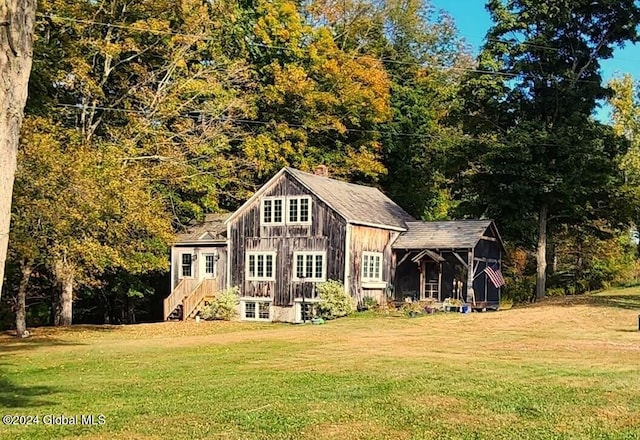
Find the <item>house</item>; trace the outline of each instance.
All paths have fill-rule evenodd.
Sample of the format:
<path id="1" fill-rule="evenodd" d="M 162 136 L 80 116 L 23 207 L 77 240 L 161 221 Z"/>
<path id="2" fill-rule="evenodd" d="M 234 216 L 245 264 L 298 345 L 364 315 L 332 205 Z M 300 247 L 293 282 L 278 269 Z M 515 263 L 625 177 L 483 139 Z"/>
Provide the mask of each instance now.
<path id="1" fill-rule="evenodd" d="M 302 322 L 310 318 L 318 301 L 317 284 L 330 279 L 342 282 L 345 290 L 359 303 L 369 296 L 380 302 L 389 298 L 401 301 L 406 298 L 443 300 L 448 297 L 465 299 L 482 308 L 498 308 L 500 291 L 490 282 L 484 270 L 487 265 L 500 265 L 504 245 L 492 220 L 473 220 L 442 222 L 418 222 L 378 189 L 329 178 L 326 167 L 320 165 L 314 174 L 287 167 L 283 168 L 223 222 L 226 230 L 222 229 L 220 217 L 208 217 L 205 222 L 181 237 L 172 249 L 172 294 L 165 301 L 165 318 L 192 317 L 204 301 L 224 286 L 238 286 L 240 290 L 239 316 L 247 320 Z"/>
<path id="2" fill-rule="evenodd" d="M 164 319 L 185 319 L 194 317 L 205 300 L 214 297 L 216 292 L 226 288 L 227 245 L 225 220 L 229 214 L 207 214 L 202 224 L 191 226 L 183 233 L 178 235 L 175 243 L 171 249 L 171 265 L 170 269 L 171 285 L 171 294 L 164 301 Z"/>

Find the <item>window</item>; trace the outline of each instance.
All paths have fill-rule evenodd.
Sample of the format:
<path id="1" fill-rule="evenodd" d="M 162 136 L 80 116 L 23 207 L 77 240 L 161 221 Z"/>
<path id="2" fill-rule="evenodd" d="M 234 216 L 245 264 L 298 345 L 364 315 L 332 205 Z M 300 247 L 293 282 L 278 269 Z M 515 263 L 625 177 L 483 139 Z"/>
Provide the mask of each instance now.
<path id="1" fill-rule="evenodd" d="M 215 272 L 215 255 L 213 254 L 205 254 L 204 258 L 205 262 L 205 275 L 212 277 L 214 276 Z"/>
<path id="2" fill-rule="evenodd" d="M 254 302 L 245 302 L 244 305 L 245 310 L 245 314 L 244 315 L 245 319 L 255 319 L 256 317 L 256 303 Z"/>
<path id="3" fill-rule="evenodd" d="M 293 197 L 266 197 L 261 200 L 261 224 L 268 226 L 275 226 L 287 224 L 310 224 L 311 220 L 311 196 L 297 196 Z"/>
<path id="4" fill-rule="evenodd" d="M 316 304 L 314 303 L 300 303 L 300 311 L 299 322 L 304 322 L 309 321 L 313 318 L 314 318 L 316 314 L 315 312 Z"/>
<path id="5" fill-rule="evenodd" d="M 294 252 L 293 264 L 294 274 L 293 280 L 300 280 L 304 278 L 305 281 L 325 281 L 326 275 L 326 252 Z"/>
<path id="6" fill-rule="evenodd" d="M 310 212 L 311 202 L 311 198 L 308 196 L 303 196 L 299 197 L 288 197 L 288 210 L 287 223 L 294 224 L 298 223 L 303 224 L 307 224 L 311 222 L 311 216 Z"/>
<path id="7" fill-rule="evenodd" d="M 270 318 L 270 304 L 266 302 L 259 302 L 258 305 L 258 319 L 262 319 L 269 320 Z"/>
<path id="8" fill-rule="evenodd" d="M 260 301 L 243 301 L 243 319 L 252 320 L 271 320 L 270 306 L 270 302 Z"/>
<path id="9" fill-rule="evenodd" d="M 362 281 L 382 281 L 381 263 L 382 261 L 382 253 L 372 252 L 364 252 L 362 260 Z"/>
<path id="10" fill-rule="evenodd" d="M 275 280 L 275 252 L 247 252 L 247 261 L 246 274 L 247 280 L 262 281 L 271 281 Z"/>
<path id="11" fill-rule="evenodd" d="M 280 225 L 284 224 L 283 211 L 284 198 L 263 198 L 262 201 L 261 213 L 262 221 L 262 225 Z"/>
<path id="12" fill-rule="evenodd" d="M 188 278 L 193 276 L 192 273 L 192 257 L 191 253 L 185 253 L 181 254 L 181 278 Z"/>

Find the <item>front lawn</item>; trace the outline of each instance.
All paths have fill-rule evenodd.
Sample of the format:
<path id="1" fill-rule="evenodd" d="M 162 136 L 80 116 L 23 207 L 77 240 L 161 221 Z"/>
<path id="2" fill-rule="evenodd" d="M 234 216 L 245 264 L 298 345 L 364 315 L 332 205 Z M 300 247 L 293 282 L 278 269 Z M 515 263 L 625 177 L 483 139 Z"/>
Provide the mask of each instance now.
<path id="1" fill-rule="evenodd" d="M 23 439 L 188 439 L 209 438 L 258 439 L 483 438 L 497 439 L 592 438 L 640 439 L 640 333 L 638 329 L 640 290 L 626 289 L 494 313 L 440 314 L 412 319 L 401 317 L 356 316 L 317 326 L 301 325 L 206 322 L 170 323 L 117 327 L 75 327 L 68 329 L 35 329 L 33 338 L 23 341 L 0 335 L 0 404 L 3 414 L 38 416 L 40 424 L 0 427 L 0 438 Z M 62 416 L 104 415 L 105 424 L 89 426 L 44 425 L 43 416 Z"/>

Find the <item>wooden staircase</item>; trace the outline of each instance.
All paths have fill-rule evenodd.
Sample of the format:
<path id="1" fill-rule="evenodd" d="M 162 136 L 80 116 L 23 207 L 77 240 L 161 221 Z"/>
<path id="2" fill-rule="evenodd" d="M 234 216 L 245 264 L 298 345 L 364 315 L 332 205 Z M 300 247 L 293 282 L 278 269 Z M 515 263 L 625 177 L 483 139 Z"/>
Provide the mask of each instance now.
<path id="1" fill-rule="evenodd" d="M 211 279 L 203 279 L 196 287 L 183 301 L 183 320 L 195 318 L 195 317 L 205 304 L 206 300 L 214 299 L 215 293 L 215 280 Z"/>
<path id="2" fill-rule="evenodd" d="M 191 279 L 183 279 L 164 301 L 164 313 L 165 321 L 176 320 L 185 320 L 194 318 L 205 304 L 207 300 L 210 300 L 215 297 L 215 280 L 211 279 L 206 279 L 199 281 Z"/>

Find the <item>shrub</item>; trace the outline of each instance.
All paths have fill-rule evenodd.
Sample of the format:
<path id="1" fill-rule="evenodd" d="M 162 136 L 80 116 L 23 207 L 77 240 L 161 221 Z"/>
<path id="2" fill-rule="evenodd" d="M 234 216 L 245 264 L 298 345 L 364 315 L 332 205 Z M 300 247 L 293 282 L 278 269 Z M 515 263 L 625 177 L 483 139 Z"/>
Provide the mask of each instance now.
<path id="1" fill-rule="evenodd" d="M 378 303 L 376 299 L 370 296 L 365 296 L 362 300 L 361 304 L 359 306 L 359 310 L 362 311 L 366 311 L 375 309 L 378 305 Z"/>
<path id="2" fill-rule="evenodd" d="M 502 291 L 502 297 L 513 300 L 513 303 L 521 303 L 528 302 L 535 296 L 535 275 L 530 276 L 523 276 L 512 279 L 504 287 Z"/>
<path id="3" fill-rule="evenodd" d="M 239 292 L 239 288 L 236 286 L 231 288 L 220 291 L 213 301 L 207 306 L 205 306 L 201 312 L 201 318 L 208 320 L 224 320 L 228 321 L 234 318 L 237 313 L 237 309 Z"/>
<path id="4" fill-rule="evenodd" d="M 551 288 L 546 290 L 546 296 L 549 297 L 555 297 L 564 296 L 565 294 L 565 289 L 561 287 L 557 287 L 555 288 Z"/>
<path id="5" fill-rule="evenodd" d="M 349 315 L 355 311 L 351 297 L 347 295 L 343 287 L 342 283 L 334 280 L 330 280 L 320 284 L 317 287 L 320 299 L 318 306 L 318 315 L 327 320 Z"/>
<path id="6" fill-rule="evenodd" d="M 419 315 L 424 312 L 424 308 L 422 304 L 418 301 L 412 301 L 410 302 L 406 302 L 401 306 L 400 311 L 405 315 L 410 317 Z"/>

